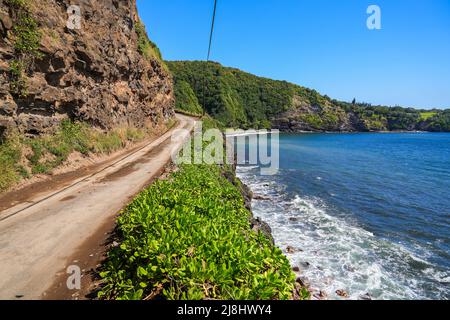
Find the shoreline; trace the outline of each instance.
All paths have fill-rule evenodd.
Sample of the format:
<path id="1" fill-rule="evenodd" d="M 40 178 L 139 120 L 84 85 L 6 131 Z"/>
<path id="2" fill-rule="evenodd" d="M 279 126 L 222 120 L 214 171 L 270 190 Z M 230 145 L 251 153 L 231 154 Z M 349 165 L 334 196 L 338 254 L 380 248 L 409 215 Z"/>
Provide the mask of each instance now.
<path id="1" fill-rule="evenodd" d="M 291 247 L 284 248 L 277 246 L 274 237 L 272 227 L 264 220 L 256 215 L 252 207 L 252 203 L 255 198 L 255 195 L 251 188 L 238 177 L 236 169 L 237 169 L 236 164 L 233 168 L 234 179 L 239 182 L 239 185 L 235 185 L 240 191 L 245 202 L 245 206 L 249 211 L 251 215 L 249 221 L 251 225 L 251 230 L 257 233 L 260 232 L 270 240 L 273 246 L 278 247 L 282 251 L 284 256 L 288 259 L 291 267 L 291 271 L 295 274 L 295 286 L 293 300 L 297 300 L 298 297 L 302 289 L 306 289 L 309 293 L 310 297 L 309 300 L 325 300 L 321 296 L 321 292 L 313 292 L 307 280 L 302 276 L 300 268 L 297 266 L 292 264 L 291 261 L 286 253 L 290 250 L 296 250 Z"/>
<path id="2" fill-rule="evenodd" d="M 291 134 L 295 135 L 296 134 L 402 134 L 406 133 L 417 134 L 423 134 L 446 133 L 450 133 L 450 132 L 444 132 L 446 131 L 441 132 L 425 131 L 407 131 L 403 130 L 397 131 L 291 131 L 287 130 L 289 131 L 280 131 L 280 134 Z"/>
<path id="3" fill-rule="evenodd" d="M 311 146 L 318 148 L 319 137 L 304 142 L 300 134 L 297 139 L 286 137 L 289 144 L 304 146 L 305 150 L 292 147 L 292 153 L 287 152 L 282 172 L 277 177 L 265 177 L 259 174 L 258 166 L 242 165 L 237 167 L 238 177 L 254 192 L 252 212 L 269 223 L 278 246 L 289 257 L 292 266 L 299 266 L 300 271 L 313 289 L 312 299 L 327 299 L 320 296 L 320 290 L 331 299 L 371 300 L 396 299 L 428 299 L 434 297 L 445 298 L 448 293 L 443 285 L 448 279 L 443 252 L 438 245 L 427 247 L 424 242 L 416 242 L 415 238 L 410 238 L 412 242 L 399 242 L 399 237 L 409 231 L 397 223 L 396 214 L 408 211 L 406 216 L 414 221 L 415 217 L 421 217 L 432 204 L 420 202 L 416 211 L 398 205 L 398 199 L 383 199 L 380 205 L 393 211 L 383 219 L 390 230 L 395 230 L 400 236 L 389 237 L 373 217 L 377 209 L 363 207 L 368 198 L 366 191 L 357 192 L 361 183 L 367 183 L 365 177 L 374 175 L 378 166 L 382 169 L 383 165 L 372 165 L 370 172 L 364 171 L 366 155 L 357 150 L 358 155 L 346 150 L 342 151 L 346 156 L 332 161 L 321 163 L 320 159 L 328 156 L 335 142 L 348 141 L 344 136 L 322 136 L 325 142 L 320 152 L 315 149 L 309 152 Z M 412 172 L 408 164 L 401 161 L 413 149 L 407 134 L 405 143 L 408 148 L 401 147 L 402 153 L 398 155 L 394 154 L 386 166 L 396 165 L 397 171 L 405 175 Z M 382 179 L 391 183 L 394 192 L 407 191 L 415 187 L 403 180 L 398 182 Z M 428 139 L 437 140 L 436 150 L 447 150 L 448 135 L 431 135 Z M 385 151 L 396 147 L 390 141 L 403 140 L 402 136 L 380 136 Z M 368 187 L 374 196 L 381 194 L 386 183 L 375 179 Z M 439 231 L 425 229 L 428 237 L 441 237 L 445 242 L 445 234 Z M 347 138 L 357 141 L 373 140 L 370 136 L 361 135 Z M 410 135 L 420 148 L 425 137 Z M 445 161 L 445 155 L 436 152 L 435 162 Z M 351 194 L 355 194 L 353 206 L 345 201 Z M 348 159 L 359 161 L 364 166 L 352 165 Z M 345 189 L 349 181 L 355 182 L 356 186 Z M 426 168 L 427 162 L 423 160 L 418 168 Z M 286 252 L 287 246 L 292 246 L 295 252 Z M 371 149 L 372 145 L 364 145 L 361 150 Z M 434 191 L 439 195 L 446 192 L 441 189 Z M 431 248 L 433 253 L 428 256 L 426 248 Z M 384 170 L 385 176 L 389 178 L 389 170 Z M 420 160 L 421 155 L 417 153 L 413 156 Z M 304 161 L 296 160 L 303 154 Z M 411 195 L 412 202 L 419 198 Z M 381 152 L 376 152 L 371 156 L 376 157 Z M 325 176 L 334 169 L 336 173 Z M 349 298 L 339 295 L 347 293 Z M 433 195 L 425 192 L 424 197 Z"/>
<path id="4" fill-rule="evenodd" d="M 290 264 L 292 272 L 295 274 L 296 280 L 296 286 L 298 285 L 307 290 L 310 296 L 309 300 L 321 301 L 332 300 L 337 300 L 330 298 L 327 292 L 320 288 L 314 286 L 312 282 L 302 273 L 302 268 L 297 264 L 293 262 L 289 255 L 303 251 L 297 247 L 290 245 L 283 247 L 277 245 L 275 241 L 274 231 L 271 225 L 260 217 L 255 214 L 252 204 L 254 200 L 270 201 L 272 199 L 255 193 L 238 175 L 236 170 L 237 166 L 234 168 L 235 178 L 245 187 L 241 193 L 246 201 L 246 206 L 249 201 L 250 210 L 252 216 L 251 221 L 256 221 L 256 228 L 252 224 L 252 229 L 257 232 L 262 225 L 263 230 L 261 230 L 264 234 L 270 238 L 274 246 L 279 248 L 283 253 L 283 254 L 288 260 Z M 348 292 L 344 289 L 340 289 L 335 292 L 339 300 L 351 300 Z M 373 300 L 372 296 L 368 293 L 365 295 L 361 295 L 359 300 Z"/>
<path id="5" fill-rule="evenodd" d="M 254 129 L 247 130 L 227 129 L 229 130 L 234 130 L 229 132 L 231 133 L 226 133 L 226 137 L 252 136 L 253 135 L 270 135 L 274 130 L 278 130 L 279 134 L 289 134 L 293 135 L 300 134 L 404 134 L 408 133 L 413 134 L 429 134 L 450 133 L 446 131 L 436 131 L 406 130 L 384 131 L 318 131 L 296 130 L 284 130 L 276 128 L 269 128 L 271 129 L 253 130 Z"/>

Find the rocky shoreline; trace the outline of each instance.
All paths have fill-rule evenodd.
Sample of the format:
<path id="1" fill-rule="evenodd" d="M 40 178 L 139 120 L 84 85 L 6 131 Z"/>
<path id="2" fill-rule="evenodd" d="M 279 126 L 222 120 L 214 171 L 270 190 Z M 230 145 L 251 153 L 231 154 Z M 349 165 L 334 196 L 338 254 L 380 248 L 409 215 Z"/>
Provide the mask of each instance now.
<path id="1" fill-rule="evenodd" d="M 261 231 L 273 244 L 275 246 L 275 241 L 272 229 L 270 225 L 259 217 L 256 216 L 252 208 L 252 200 L 265 201 L 269 201 L 273 200 L 269 197 L 254 193 L 249 186 L 244 183 L 236 174 L 236 166 L 233 170 L 235 176 L 234 180 L 239 182 L 237 184 L 231 180 L 230 181 L 238 187 L 245 201 L 246 208 L 250 211 L 251 215 L 250 222 L 253 231 L 257 232 Z M 310 300 L 329 300 L 331 295 L 329 292 L 323 291 L 325 290 L 313 286 L 309 281 L 302 273 L 302 268 L 308 268 L 311 266 L 309 262 L 303 262 L 305 263 L 297 264 L 291 263 L 292 270 L 296 276 L 296 291 L 299 292 L 299 288 L 306 288 L 310 295 Z M 286 257 L 290 255 L 303 251 L 302 249 L 296 246 L 289 245 L 288 247 L 280 247 Z M 337 289 L 334 293 L 338 299 L 342 299 L 345 300 L 350 299 L 350 292 L 343 289 Z M 359 300 L 373 300 L 371 293 L 360 295 Z M 291 221 L 297 221 L 299 218 L 290 218 Z"/>
<path id="2" fill-rule="evenodd" d="M 236 170 L 236 165 L 234 165 L 232 171 L 225 171 L 224 175 L 233 185 L 237 187 L 241 194 L 245 202 L 245 206 L 251 214 L 249 220 L 251 227 L 252 231 L 256 232 L 256 233 L 260 232 L 268 239 L 269 239 L 273 246 L 275 246 L 275 242 L 273 234 L 272 229 L 269 224 L 260 218 L 255 216 L 252 207 L 252 201 L 256 197 L 250 187 L 248 186 L 237 177 Z M 302 293 L 306 287 L 312 298 L 312 293 L 307 282 L 300 276 L 300 268 L 297 266 L 292 266 L 292 271 L 296 274 L 295 287 L 292 298 L 294 300 L 299 300 L 303 297 Z M 289 253 L 290 250 L 296 250 L 289 247 L 284 250 L 281 248 L 283 251 Z"/>

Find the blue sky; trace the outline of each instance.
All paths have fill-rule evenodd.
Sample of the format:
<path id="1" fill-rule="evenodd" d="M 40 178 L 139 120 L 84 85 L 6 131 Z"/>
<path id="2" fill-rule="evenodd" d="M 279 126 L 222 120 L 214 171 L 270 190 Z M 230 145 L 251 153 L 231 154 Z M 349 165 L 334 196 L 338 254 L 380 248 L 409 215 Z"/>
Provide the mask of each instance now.
<path id="1" fill-rule="evenodd" d="M 269 0 L 218 0 L 217 20 L 211 59 L 225 65 L 239 68 L 257 75 L 291 82 L 315 89 L 334 98 L 350 101 L 355 97 L 358 101 L 376 104 L 426 108 L 450 108 L 450 0 L 444 0 Z M 160 48 L 166 60 L 206 60 L 213 0 L 137 0 L 140 16 L 146 25 L 150 37 Z M 366 27 L 368 5 L 376 4 L 381 8 L 382 30 L 371 30 Z"/>

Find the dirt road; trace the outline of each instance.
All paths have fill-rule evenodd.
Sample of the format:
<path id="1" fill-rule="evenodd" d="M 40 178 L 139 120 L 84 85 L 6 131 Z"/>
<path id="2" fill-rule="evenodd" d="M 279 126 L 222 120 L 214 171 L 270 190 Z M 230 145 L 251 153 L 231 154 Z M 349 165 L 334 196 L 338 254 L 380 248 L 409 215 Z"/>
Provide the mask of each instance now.
<path id="1" fill-rule="evenodd" d="M 155 177 L 160 173 L 171 159 L 171 151 L 182 146 L 183 140 L 171 141 L 173 129 L 148 145 L 104 167 L 98 172 L 80 177 L 62 189 L 51 190 L 40 194 L 34 199 L 0 212 L 0 299 L 40 299 L 70 263 L 70 259 L 87 238 L 94 237 L 100 232 L 104 232 L 104 226 L 112 223 L 120 210 Z M 177 129 L 184 128 L 192 131 L 194 119 L 177 114 L 179 121 Z"/>

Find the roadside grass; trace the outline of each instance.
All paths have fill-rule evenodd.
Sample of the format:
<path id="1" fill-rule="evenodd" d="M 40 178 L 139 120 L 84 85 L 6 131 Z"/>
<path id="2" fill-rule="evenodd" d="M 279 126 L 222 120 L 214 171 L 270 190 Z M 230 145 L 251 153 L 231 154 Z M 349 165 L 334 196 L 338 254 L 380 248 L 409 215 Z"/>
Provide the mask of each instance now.
<path id="1" fill-rule="evenodd" d="M 23 170 L 19 168 L 18 164 L 22 155 L 21 151 L 20 142 L 16 137 L 14 137 L 5 142 L 0 145 L 0 191 L 6 190 L 12 185 L 16 183 L 20 178 L 20 176 L 24 174 Z"/>
<path id="2" fill-rule="evenodd" d="M 0 192 L 7 191 L 22 179 L 26 179 L 36 174 L 47 174 L 65 162 L 71 153 L 78 152 L 84 155 L 95 154 L 109 154 L 123 148 L 130 143 L 135 143 L 144 140 L 150 133 L 150 129 L 140 129 L 129 127 L 118 128 L 109 132 L 105 132 L 94 129 L 85 124 L 68 121 L 63 121 L 58 130 L 53 135 L 47 135 L 35 138 L 31 138 L 15 133 L 9 134 L 0 145 Z"/>
<path id="3" fill-rule="evenodd" d="M 187 116 L 198 117 L 198 118 L 203 116 L 203 114 L 201 113 L 192 112 L 180 109 L 177 109 L 174 111 L 180 114 L 186 115 Z"/>
<path id="4" fill-rule="evenodd" d="M 179 171 L 172 174 L 168 180 L 157 182 L 139 195 L 122 213 L 118 221 L 118 230 L 120 245 L 110 251 L 101 276 L 105 284 L 98 296 L 103 299 L 131 299 L 160 298 L 179 300 L 224 299 L 247 300 L 291 299 L 294 290 L 295 276 L 292 271 L 289 262 L 280 249 L 276 248 L 262 233 L 256 233 L 251 230 L 249 220 L 251 213 L 244 207 L 244 201 L 237 187 L 225 178 L 225 168 L 214 165 L 182 165 Z"/>
<path id="5" fill-rule="evenodd" d="M 226 127 L 219 121 L 215 119 L 208 115 L 206 115 L 201 118 L 204 132 L 205 130 L 214 129 L 218 129 L 222 131 L 222 132 L 226 130 Z"/>

